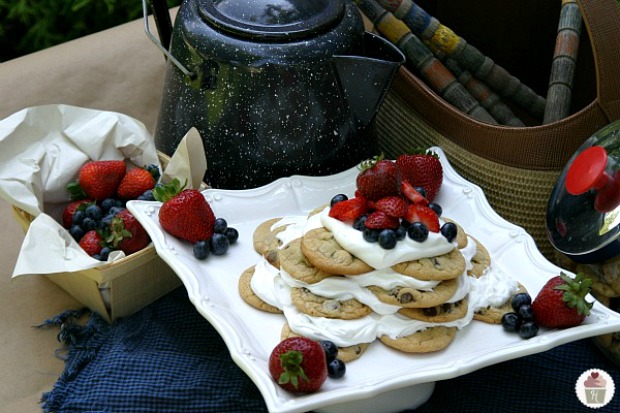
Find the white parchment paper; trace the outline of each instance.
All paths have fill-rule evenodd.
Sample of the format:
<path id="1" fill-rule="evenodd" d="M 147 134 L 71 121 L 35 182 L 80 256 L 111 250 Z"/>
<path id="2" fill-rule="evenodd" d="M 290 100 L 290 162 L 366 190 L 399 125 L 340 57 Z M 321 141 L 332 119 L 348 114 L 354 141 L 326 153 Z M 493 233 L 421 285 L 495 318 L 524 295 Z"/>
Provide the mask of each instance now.
<path id="1" fill-rule="evenodd" d="M 106 264 L 87 255 L 59 222 L 63 208 L 71 201 L 65 185 L 77 178 L 80 167 L 89 160 L 125 159 L 138 166 L 160 164 L 153 138 L 142 122 L 122 114 L 64 105 L 45 105 L 24 109 L 0 121 L 0 197 L 35 217 L 28 230 L 14 269 L 13 277 L 29 274 L 46 274 L 78 271 Z"/>

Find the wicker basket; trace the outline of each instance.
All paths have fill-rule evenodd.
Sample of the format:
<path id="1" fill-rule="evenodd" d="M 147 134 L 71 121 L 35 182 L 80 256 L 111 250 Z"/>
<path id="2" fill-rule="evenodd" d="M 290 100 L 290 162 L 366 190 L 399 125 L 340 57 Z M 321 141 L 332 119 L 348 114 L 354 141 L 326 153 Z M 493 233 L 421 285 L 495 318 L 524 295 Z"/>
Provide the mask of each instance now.
<path id="1" fill-rule="evenodd" d="M 456 170 L 467 179 L 482 187 L 492 207 L 504 218 L 522 227 L 532 235 L 542 253 L 551 260 L 555 259 L 554 249 L 548 239 L 546 228 L 546 212 L 549 195 L 566 163 L 576 150 L 589 136 L 620 116 L 620 78 L 614 75 L 620 61 L 620 54 L 615 46 L 620 40 L 620 8 L 615 0 L 577 0 L 586 30 L 582 30 L 571 114 L 562 120 L 542 125 L 520 111 L 526 127 L 497 126 L 475 120 L 447 102 L 434 91 L 408 66 L 401 68 L 377 117 L 377 128 L 381 150 L 390 158 L 415 147 L 441 146 Z M 466 0 L 460 2 L 420 0 L 415 2 L 465 38 L 467 42 L 479 48 L 528 85 L 535 86 L 541 95 L 546 94 L 561 4 L 557 2 L 529 0 L 525 3 Z"/>
<path id="2" fill-rule="evenodd" d="M 110 262 L 99 267 L 76 272 L 55 273 L 46 275 L 49 280 L 58 285 L 78 301 L 100 315 L 109 322 L 119 318 L 131 315 L 181 285 L 181 281 L 173 271 L 157 254 L 153 244 L 141 250 L 116 261 Z M 26 233 L 35 217 L 13 205 L 12 210 L 15 217 Z M 163 167 L 168 162 L 169 158 L 160 153 L 159 157 Z"/>

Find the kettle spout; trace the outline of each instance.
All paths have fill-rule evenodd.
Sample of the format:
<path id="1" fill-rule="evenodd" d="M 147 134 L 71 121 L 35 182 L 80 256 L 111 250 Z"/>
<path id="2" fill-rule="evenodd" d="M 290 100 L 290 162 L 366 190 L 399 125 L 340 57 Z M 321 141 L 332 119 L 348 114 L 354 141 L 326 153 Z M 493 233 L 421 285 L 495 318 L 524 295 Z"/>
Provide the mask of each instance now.
<path id="1" fill-rule="evenodd" d="M 398 69 L 405 61 L 405 57 L 397 47 L 379 36 L 369 32 L 364 32 L 364 52 L 362 56 L 356 56 L 342 55 L 334 56 L 333 60 L 340 87 L 348 103 L 351 114 L 357 128 L 363 128 L 367 126 L 373 121 Z"/>

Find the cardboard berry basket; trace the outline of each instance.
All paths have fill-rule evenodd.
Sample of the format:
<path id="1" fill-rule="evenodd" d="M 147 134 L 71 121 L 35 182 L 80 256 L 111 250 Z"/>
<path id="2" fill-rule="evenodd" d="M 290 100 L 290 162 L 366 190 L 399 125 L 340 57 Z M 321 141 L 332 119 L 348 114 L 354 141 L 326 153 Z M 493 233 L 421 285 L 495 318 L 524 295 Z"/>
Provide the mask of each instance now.
<path id="1" fill-rule="evenodd" d="M 204 189 L 202 178 L 206 169 L 206 160 L 199 134 L 188 132 L 171 158 L 157 151 L 153 138 L 142 122 L 123 114 L 65 105 L 43 105 L 24 109 L 0 121 L 0 197 L 12 205 L 15 218 L 26 233 L 11 277 L 43 276 L 58 285 L 85 306 L 98 313 L 109 322 L 132 314 L 181 285 L 179 278 L 159 256 L 152 245 L 130 255 L 114 254 L 108 262 L 100 261 L 88 255 L 61 224 L 62 214 L 69 201 L 67 185 L 75 180 L 81 167 L 90 160 L 116 159 L 126 161 L 128 167 L 159 164 L 163 182 L 175 178 L 187 180 L 190 187 Z"/>
<path id="2" fill-rule="evenodd" d="M 181 285 L 179 278 L 158 255 L 151 243 L 146 248 L 118 260 L 107 263 L 102 266 L 75 272 L 68 272 L 45 275 L 48 279 L 63 289 L 78 301 L 103 317 L 106 321 L 111 322 L 115 319 L 131 315 Z M 26 233 L 34 218 L 32 215 L 13 205 L 13 214 Z M 165 154 L 158 153 L 163 170 L 169 159 Z"/>

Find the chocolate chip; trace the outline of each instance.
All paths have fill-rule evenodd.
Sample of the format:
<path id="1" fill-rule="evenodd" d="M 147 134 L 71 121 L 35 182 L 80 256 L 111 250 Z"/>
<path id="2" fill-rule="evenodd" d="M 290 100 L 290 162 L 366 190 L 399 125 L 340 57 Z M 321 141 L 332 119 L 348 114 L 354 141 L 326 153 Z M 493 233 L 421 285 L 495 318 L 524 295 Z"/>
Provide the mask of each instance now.
<path id="1" fill-rule="evenodd" d="M 404 293 L 399 297 L 399 301 L 404 304 L 409 303 L 414 301 L 413 295 L 410 293 Z"/>

